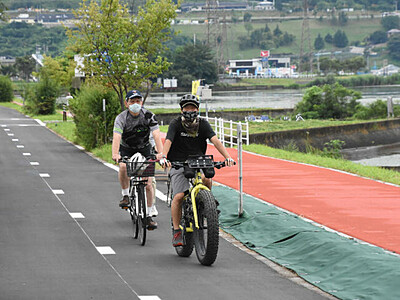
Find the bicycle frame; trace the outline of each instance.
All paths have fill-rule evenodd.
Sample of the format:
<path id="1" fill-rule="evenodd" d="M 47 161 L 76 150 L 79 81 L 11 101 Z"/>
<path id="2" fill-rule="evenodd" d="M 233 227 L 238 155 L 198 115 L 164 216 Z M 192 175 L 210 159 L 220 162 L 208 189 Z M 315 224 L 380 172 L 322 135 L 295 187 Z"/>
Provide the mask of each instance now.
<path id="1" fill-rule="evenodd" d="M 193 211 L 195 226 L 198 230 L 199 229 L 198 218 L 196 202 L 196 198 L 199 191 L 202 189 L 209 191 L 211 190 L 202 183 L 201 171 L 197 170 L 196 175 L 195 179 L 194 177 L 192 184 L 194 185 L 189 189 L 190 193 Z"/>

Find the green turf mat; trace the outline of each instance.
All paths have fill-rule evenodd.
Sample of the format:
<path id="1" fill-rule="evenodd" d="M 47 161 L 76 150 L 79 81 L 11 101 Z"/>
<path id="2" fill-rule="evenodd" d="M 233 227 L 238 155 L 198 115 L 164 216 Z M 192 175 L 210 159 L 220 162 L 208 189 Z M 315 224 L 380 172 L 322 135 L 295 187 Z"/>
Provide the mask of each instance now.
<path id="1" fill-rule="evenodd" d="M 223 186 L 213 186 L 213 192 L 220 203 L 220 225 L 223 230 L 232 235 L 249 248 L 270 259 L 294 271 L 307 281 L 327 292 L 341 299 L 400 299 L 400 256 L 392 254 L 380 248 L 361 243 L 316 226 L 294 215 L 281 210 L 273 206 L 246 195 L 244 197 L 244 217 L 238 218 L 238 202 L 239 196 L 237 191 Z"/>

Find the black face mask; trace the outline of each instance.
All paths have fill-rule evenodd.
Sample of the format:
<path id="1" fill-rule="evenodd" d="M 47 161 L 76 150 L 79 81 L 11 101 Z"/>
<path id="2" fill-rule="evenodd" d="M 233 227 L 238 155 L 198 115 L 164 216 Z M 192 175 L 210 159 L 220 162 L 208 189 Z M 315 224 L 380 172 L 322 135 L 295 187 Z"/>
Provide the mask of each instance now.
<path id="1" fill-rule="evenodd" d="M 185 122 L 191 123 L 196 120 L 198 116 L 198 112 L 196 111 L 183 111 L 182 114 L 183 117 Z"/>

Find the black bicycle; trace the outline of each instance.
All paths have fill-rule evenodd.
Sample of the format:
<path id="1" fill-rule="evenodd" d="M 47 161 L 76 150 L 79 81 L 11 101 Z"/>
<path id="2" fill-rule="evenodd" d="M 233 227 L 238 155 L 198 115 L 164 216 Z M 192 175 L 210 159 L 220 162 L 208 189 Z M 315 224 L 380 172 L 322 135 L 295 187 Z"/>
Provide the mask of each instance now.
<path id="1" fill-rule="evenodd" d="M 129 157 L 125 157 L 120 160 L 126 164 L 128 177 L 130 177 L 129 193 L 130 201 L 130 205 L 122 208 L 128 210 L 130 214 L 133 226 L 133 237 L 140 240 L 141 245 L 144 246 L 146 242 L 146 235 L 148 226 L 147 221 L 147 203 L 146 188 L 148 177 L 153 177 L 155 172 L 155 164 L 158 160 L 148 160 L 140 162 L 134 161 L 130 161 Z"/>
<path id="2" fill-rule="evenodd" d="M 195 248 L 197 257 L 200 263 L 208 266 L 214 263 L 217 256 L 219 244 L 219 222 L 218 217 L 217 202 L 212 193 L 202 182 L 202 170 L 206 177 L 211 178 L 215 173 L 214 168 L 218 169 L 226 166 L 224 161 L 218 162 L 214 162 L 212 155 L 204 155 L 202 156 L 190 157 L 186 162 L 171 162 L 171 166 L 176 169 L 184 167 L 185 177 L 190 179 L 190 190 L 185 194 L 182 206 L 182 217 L 180 222 L 180 226 L 183 236 L 183 246 L 175 247 L 177 254 L 183 257 L 189 257 Z M 169 203 L 171 202 L 172 192 L 170 186 L 170 177 L 167 184 L 168 188 Z"/>

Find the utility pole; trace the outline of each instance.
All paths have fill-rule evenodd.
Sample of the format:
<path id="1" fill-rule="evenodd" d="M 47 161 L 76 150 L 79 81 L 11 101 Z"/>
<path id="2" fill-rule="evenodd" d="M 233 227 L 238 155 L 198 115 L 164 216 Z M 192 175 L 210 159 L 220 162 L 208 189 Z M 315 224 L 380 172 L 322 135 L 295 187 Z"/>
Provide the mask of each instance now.
<path id="1" fill-rule="evenodd" d="M 215 49 L 217 63 L 219 67 L 225 64 L 224 51 L 224 45 L 227 39 L 226 18 L 226 13 L 219 9 L 219 0 L 206 0 L 207 22 L 207 44 L 211 49 Z"/>
<path id="2" fill-rule="evenodd" d="M 310 66 L 310 73 L 314 72 L 313 71 L 312 60 L 312 52 L 310 34 L 309 24 L 308 9 L 308 0 L 303 0 L 303 17 L 302 28 L 301 45 L 300 49 L 299 68 L 299 75 L 302 70 L 301 64 L 303 60 L 304 57 L 308 57 Z M 305 54 L 305 42 L 308 42 L 308 48 L 309 52 Z"/>

